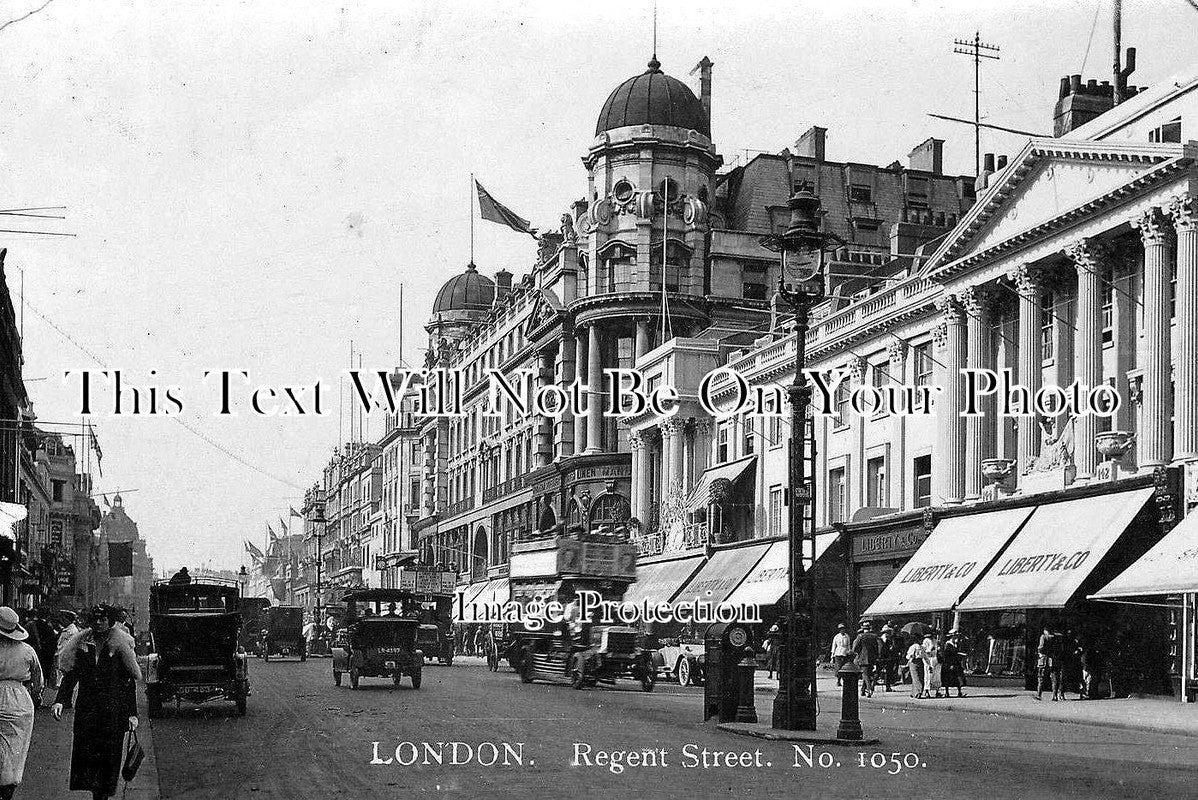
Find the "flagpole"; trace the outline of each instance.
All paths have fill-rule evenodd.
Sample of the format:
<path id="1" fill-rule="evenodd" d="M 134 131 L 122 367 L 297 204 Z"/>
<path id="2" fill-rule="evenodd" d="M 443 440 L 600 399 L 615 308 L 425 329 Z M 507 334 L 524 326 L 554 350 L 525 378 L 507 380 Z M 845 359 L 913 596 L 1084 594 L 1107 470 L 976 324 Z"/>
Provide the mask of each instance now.
<path id="1" fill-rule="evenodd" d="M 470 180 L 471 184 L 469 197 L 470 201 L 470 209 L 469 213 L 470 219 L 470 264 L 474 264 L 474 206 L 475 184 L 474 174 L 470 172 Z"/>

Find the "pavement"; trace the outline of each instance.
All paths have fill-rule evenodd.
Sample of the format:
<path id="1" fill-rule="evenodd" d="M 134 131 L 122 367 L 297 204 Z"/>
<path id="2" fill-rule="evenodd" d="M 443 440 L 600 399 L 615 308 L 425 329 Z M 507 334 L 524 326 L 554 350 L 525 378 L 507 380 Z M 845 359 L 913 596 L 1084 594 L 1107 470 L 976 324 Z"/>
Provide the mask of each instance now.
<path id="1" fill-rule="evenodd" d="M 1008 686 L 968 686 L 964 688 L 965 697 L 937 698 L 918 700 L 910 696 L 910 685 L 902 685 L 887 693 L 883 686 L 876 687 L 873 696 L 860 698 L 861 707 L 877 706 L 884 712 L 904 712 L 908 710 L 931 708 L 944 711 L 1032 719 L 1042 721 L 1198 737 L 1198 704 L 1183 704 L 1174 698 L 1161 696 L 1079 701 L 1075 693 L 1066 701 L 1052 702 L 1048 691 L 1039 702 L 1032 692 Z M 831 711 L 839 712 L 842 689 L 836 686 L 834 675 L 826 674 L 817 677 L 817 690 L 825 708 L 831 703 Z M 777 680 L 758 672 L 755 684 L 756 694 L 771 696 L 777 692 Z M 757 697 L 758 712 L 763 719 L 768 717 L 769 705 Z"/>
<path id="2" fill-rule="evenodd" d="M 68 788 L 73 732 L 73 710 L 65 709 L 61 720 L 55 721 L 48 706 L 54 702 L 54 691 L 46 691 L 44 698 L 44 707 L 36 712 L 34 730 L 23 781 L 15 795 L 21 800 L 48 800 L 60 798 L 84 797 L 84 794 L 69 792 Z M 145 753 L 145 758 L 134 781 L 126 785 L 123 781 L 117 786 L 123 800 L 160 800 L 158 767 L 153 735 L 146 711 L 144 690 L 139 685 L 137 694 L 140 724 L 137 733 L 139 742 Z"/>

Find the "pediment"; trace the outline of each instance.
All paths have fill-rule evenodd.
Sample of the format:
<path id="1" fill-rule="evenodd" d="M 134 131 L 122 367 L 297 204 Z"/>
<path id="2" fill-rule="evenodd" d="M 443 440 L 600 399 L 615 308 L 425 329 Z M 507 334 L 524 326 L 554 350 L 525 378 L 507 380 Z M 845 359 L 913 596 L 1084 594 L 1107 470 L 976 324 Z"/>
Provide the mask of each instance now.
<path id="1" fill-rule="evenodd" d="M 938 249 L 924 269 L 924 275 L 933 274 L 948 265 L 979 254 L 1116 192 L 1182 155 L 1181 145 L 1135 145 L 1033 138 L 1011 164 L 992 179 L 992 183 Z"/>
<path id="2" fill-rule="evenodd" d="M 545 287 L 538 290 L 529 314 L 528 330 L 532 333 L 538 332 L 545 326 L 557 321 L 564 311 L 564 306 L 553 290 Z"/>

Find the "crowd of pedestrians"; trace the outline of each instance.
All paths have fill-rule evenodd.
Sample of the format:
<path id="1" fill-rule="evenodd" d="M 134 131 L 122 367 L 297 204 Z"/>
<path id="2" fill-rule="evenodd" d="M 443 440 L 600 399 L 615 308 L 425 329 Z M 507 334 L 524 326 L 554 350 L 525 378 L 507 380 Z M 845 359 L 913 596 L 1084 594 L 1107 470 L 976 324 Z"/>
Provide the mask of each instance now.
<path id="1" fill-rule="evenodd" d="M 852 662 L 859 667 L 861 674 L 861 696 L 871 697 L 879 684 L 889 693 L 899 685 L 910 684 L 912 697 L 919 699 L 949 697 L 949 689 L 955 689 L 958 697 L 964 697 L 963 687 L 965 683 L 964 650 L 959 632 L 951 629 L 942 639 L 937 630 L 920 625 L 909 625 L 901 629 L 892 624 L 883 624 L 877 632 L 874 621 L 862 621 L 854 637 L 850 636 L 847 626 L 841 622 L 832 642 L 828 657 L 837 673 L 846 664 Z M 841 677 L 837 674 L 837 686 L 841 686 Z"/>

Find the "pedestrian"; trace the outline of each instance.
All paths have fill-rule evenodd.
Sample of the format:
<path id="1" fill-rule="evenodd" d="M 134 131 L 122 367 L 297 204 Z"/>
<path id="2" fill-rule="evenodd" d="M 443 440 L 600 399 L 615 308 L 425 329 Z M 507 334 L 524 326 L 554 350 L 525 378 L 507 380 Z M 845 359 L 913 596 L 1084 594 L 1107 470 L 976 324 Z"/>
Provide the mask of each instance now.
<path id="1" fill-rule="evenodd" d="M 37 653 L 44 678 L 53 675 L 57 645 L 57 639 L 58 631 L 51 620 L 52 612 L 48 609 L 42 608 L 35 612 L 34 621 L 38 640 Z"/>
<path id="2" fill-rule="evenodd" d="M 186 566 L 179 569 L 169 580 L 169 585 L 188 585 L 193 581 Z"/>
<path id="3" fill-rule="evenodd" d="M 111 606 L 97 605 L 89 613 L 91 627 L 80 632 L 67 643 L 62 660 L 64 674 L 63 685 L 69 691 L 78 685 L 79 695 L 74 717 L 72 754 L 69 787 L 73 791 L 90 791 L 94 800 L 105 800 L 116 793 L 124 755 L 124 739 L 126 732 L 136 731 L 138 724 L 135 690 L 136 682 L 140 676 L 131 638 L 120 626 L 121 611 Z M 55 719 L 62 719 L 62 705 L 56 702 L 51 710 Z"/>
<path id="4" fill-rule="evenodd" d="M 65 697 L 62 687 L 62 657 L 67 642 L 81 631 L 78 617 L 73 611 L 64 610 L 59 612 L 65 626 L 59 633 L 56 647 L 54 685 L 58 690 L 55 696 L 56 702 L 61 703 L 63 707 L 68 709 L 73 707 L 73 699 L 68 692 Z"/>
<path id="5" fill-rule="evenodd" d="M 959 644 L 959 632 L 956 628 L 947 633 L 946 641 L 941 651 L 941 678 L 945 691 L 945 696 L 949 697 L 949 688 L 957 688 L 957 697 L 964 697 L 962 687 L 964 674 L 963 655 L 960 651 Z"/>
<path id="6" fill-rule="evenodd" d="M 916 699 L 923 699 L 925 690 L 925 670 L 922 645 L 917 641 L 913 641 L 906 653 L 906 658 L 910 676 L 911 688 L 911 696 Z"/>
<path id="7" fill-rule="evenodd" d="M 9 800 L 22 780 L 34 724 L 35 708 L 39 705 L 43 684 L 43 675 L 37 653 L 27 643 L 28 633 L 19 623 L 18 614 L 10 607 L 0 605 L 0 800 Z"/>
<path id="8" fill-rule="evenodd" d="M 831 658 L 834 670 L 837 674 L 837 686 L 841 686 L 841 679 L 839 675 L 839 671 L 852 655 L 852 640 L 849 635 L 845 623 L 839 623 L 837 633 L 833 639 L 831 647 Z"/>
<path id="9" fill-rule="evenodd" d="M 880 641 L 877 635 L 873 633 L 873 622 L 866 621 L 862 625 L 862 630 L 853 643 L 852 650 L 857 664 L 862 670 L 861 696 L 872 697 L 875 680 L 875 671 L 880 661 Z"/>
<path id="10" fill-rule="evenodd" d="M 880 658 L 878 672 L 884 685 L 886 693 L 892 691 L 893 684 L 897 682 L 898 661 L 899 655 L 898 644 L 895 638 L 893 628 L 889 625 L 884 625 L 881 630 L 880 643 L 879 642 Z"/>
<path id="11" fill-rule="evenodd" d="M 767 652 L 767 658 L 768 678 L 774 678 L 774 672 L 779 670 L 779 654 L 780 650 L 779 646 L 781 641 L 782 635 L 778 622 L 774 622 L 768 630 L 765 640 L 765 644 Z"/>
<path id="12" fill-rule="evenodd" d="M 1046 623 L 1042 628 L 1042 633 L 1037 647 L 1038 661 L 1037 685 L 1035 700 L 1042 700 L 1042 691 L 1047 678 L 1051 683 L 1052 693 L 1052 701 L 1058 701 L 1061 697 L 1061 682 L 1063 665 L 1062 638 Z"/>
<path id="13" fill-rule="evenodd" d="M 938 631 L 929 628 L 922 643 L 924 667 L 924 696 L 929 699 L 933 696 L 928 693 L 934 691 L 936 698 L 941 698 L 942 681 L 938 635 Z"/>
<path id="14" fill-rule="evenodd" d="M 302 633 L 305 658 L 312 654 L 312 647 L 316 632 L 316 623 L 310 618 L 304 625 L 302 629 Z"/>

